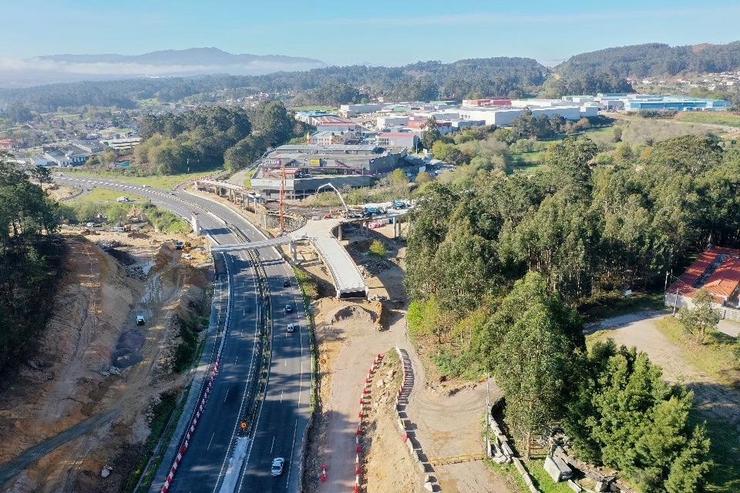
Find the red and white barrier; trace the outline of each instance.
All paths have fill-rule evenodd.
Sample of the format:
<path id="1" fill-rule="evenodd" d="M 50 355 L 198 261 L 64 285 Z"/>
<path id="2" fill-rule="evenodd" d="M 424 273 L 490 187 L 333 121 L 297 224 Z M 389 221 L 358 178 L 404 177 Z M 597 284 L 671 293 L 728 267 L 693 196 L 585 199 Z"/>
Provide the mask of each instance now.
<path id="1" fill-rule="evenodd" d="M 189 442 L 203 413 L 215 380 L 216 376 L 219 372 L 220 360 L 221 355 L 219 350 L 207 384 L 200 398 L 197 409 L 191 420 L 190 425 L 185 435 L 182 443 L 174 460 L 166 480 L 161 488 L 160 493 L 168 493 L 173 482 L 175 474 L 183 458 L 189 447 Z"/>

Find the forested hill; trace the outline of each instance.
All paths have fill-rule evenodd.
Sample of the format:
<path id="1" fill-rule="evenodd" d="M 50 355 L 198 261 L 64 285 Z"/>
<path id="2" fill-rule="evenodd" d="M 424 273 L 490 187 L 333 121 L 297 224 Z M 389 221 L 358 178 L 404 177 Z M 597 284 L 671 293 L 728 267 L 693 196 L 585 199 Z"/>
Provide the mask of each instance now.
<path id="1" fill-rule="evenodd" d="M 721 45 L 703 44 L 691 46 L 678 46 L 672 47 L 666 44 L 653 43 L 612 48 L 576 55 L 554 68 L 554 72 L 566 78 L 574 78 L 586 75 L 606 73 L 618 78 L 660 76 L 672 76 L 683 72 L 706 73 L 713 73 L 740 69 L 740 40 L 732 43 Z"/>
<path id="2" fill-rule="evenodd" d="M 234 95 L 244 95 L 261 91 L 298 96 L 304 101 L 325 104 L 340 104 L 361 101 L 370 97 L 381 96 L 399 100 L 428 100 L 440 98 L 456 99 L 492 95 L 518 95 L 524 92 L 537 90 L 548 75 L 548 69 L 531 58 L 494 58 L 462 60 L 447 64 L 435 61 L 421 62 L 400 67 L 362 66 L 329 67 L 300 72 L 281 72 L 258 76 L 234 76 L 220 75 L 186 78 L 139 79 L 57 84 L 20 89 L 0 89 L 0 107 L 14 103 L 23 104 L 37 111 L 53 111 L 58 108 L 90 105 L 134 108 L 137 101 L 155 97 L 163 101 L 176 101 L 191 96 L 229 90 Z"/>

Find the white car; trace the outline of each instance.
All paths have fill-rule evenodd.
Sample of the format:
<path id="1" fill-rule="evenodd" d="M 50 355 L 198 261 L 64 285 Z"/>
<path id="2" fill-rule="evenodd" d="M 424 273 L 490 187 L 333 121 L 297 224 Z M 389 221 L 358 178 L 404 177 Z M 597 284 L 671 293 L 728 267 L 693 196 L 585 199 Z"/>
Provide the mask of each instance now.
<path id="1" fill-rule="evenodd" d="M 288 333 L 292 333 L 296 331 L 298 329 L 298 325 L 294 323 L 290 323 L 287 327 L 287 331 Z"/>
<path id="2" fill-rule="evenodd" d="M 281 457 L 278 457 L 273 459 L 271 469 L 271 475 L 274 477 L 280 476 L 282 473 L 285 459 Z"/>

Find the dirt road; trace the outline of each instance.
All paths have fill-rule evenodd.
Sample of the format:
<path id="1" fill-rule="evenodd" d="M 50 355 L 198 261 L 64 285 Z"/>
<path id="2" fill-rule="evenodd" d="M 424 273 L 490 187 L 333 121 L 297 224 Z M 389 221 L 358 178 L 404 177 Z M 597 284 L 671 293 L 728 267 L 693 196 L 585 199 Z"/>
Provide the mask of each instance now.
<path id="1" fill-rule="evenodd" d="M 485 384 L 464 389 L 451 396 L 443 389 L 429 388 L 422 364 L 406 334 L 405 303 L 383 313 L 383 331 L 375 330 L 376 322 L 361 314 L 340 320 L 334 315 L 349 303 L 324 298 L 317 305 L 317 335 L 321 351 L 323 412 L 327 427 L 321 434 L 315 462 L 328 464 L 329 480 L 325 483 L 317 483 L 318 474 L 309 467 L 307 474 L 317 476 L 308 478 L 309 491 L 336 493 L 351 491 L 354 482 L 355 434 L 361 392 L 368 366 L 376 354 L 390 351 L 396 346 L 408 350 L 415 372 L 415 383 L 408 406 L 409 417 L 417 424 L 417 438 L 430 458 L 444 459 L 454 455 L 480 455 L 482 451 L 482 422 L 486 396 Z M 393 261 L 380 262 L 367 259 L 363 253 L 372 238 L 383 238 L 379 231 L 361 232 L 354 230 L 345 235 L 354 243 L 349 249 L 353 256 L 370 274 L 368 281 L 372 295 L 384 296 L 394 300 L 405 300 L 402 269 L 404 249 L 389 241 L 387 246 Z M 472 460 L 464 463 L 437 466 L 434 471 L 444 491 L 505 493 L 513 490 L 482 461 Z M 368 490 L 377 491 L 400 484 L 422 484 L 423 477 L 419 471 L 399 460 L 396 454 L 395 440 L 402 441 L 393 421 L 393 426 L 383 426 L 390 436 L 382 436 L 381 441 L 389 452 L 373 456 L 372 471 L 368 471 L 368 479 L 382 484 L 368 484 Z M 310 271 L 320 277 L 326 275 L 319 264 L 311 264 Z M 311 252 L 301 252 L 299 256 L 310 260 Z M 498 391 L 492 385 L 492 394 Z"/>
<path id="2" fill-rule="evenodd" d="M 696 405 L 702 412 L 740 427 L 740 389 L 719 385 L 704 373 L 698 370 L 683 358 L 681 349 L 674 344 L 659 331 L 656 322 L 666 316 L 664 312 L 648 312 L 617 317 L 601 322 L 598 328 L 603 331 L 603 337 L 612 338 L 618 345 L 633 346 L 647 354 L 651 361 L 662 368 L 664 377 L 669 381 L 684 384 L 694 392 Z M 731 330 L 732 326 L 725 324 L 726 330 Z"/>

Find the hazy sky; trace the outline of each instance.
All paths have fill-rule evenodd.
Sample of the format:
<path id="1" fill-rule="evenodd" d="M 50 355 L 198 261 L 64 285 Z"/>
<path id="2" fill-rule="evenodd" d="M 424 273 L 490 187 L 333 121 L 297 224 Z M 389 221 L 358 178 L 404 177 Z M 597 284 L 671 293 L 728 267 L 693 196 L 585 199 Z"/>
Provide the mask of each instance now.
<path id="1" fill-rule="evenodd" d="M 618 2 L 571 0 L 521 0 L 517 1 L 429 0 L 265 0 L 0 0 L 0 57 L 24 58 L 47 54 L 72 53 L 112 53 L 135 54 L 162 49 L 213 46 L 235 53 L 275 54 L 314 57 L 333 64 L 367 63 L 396 65 L 421 60 L 450 61 L 468 57 L 513 56 L 533 57 L 549 65 L 577 53 L 606 47 L 655 41 L 674 45 L 704 42 L 722 43 L 740 39 L 740 0 L 622 0 Z"/>

